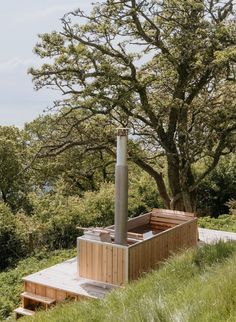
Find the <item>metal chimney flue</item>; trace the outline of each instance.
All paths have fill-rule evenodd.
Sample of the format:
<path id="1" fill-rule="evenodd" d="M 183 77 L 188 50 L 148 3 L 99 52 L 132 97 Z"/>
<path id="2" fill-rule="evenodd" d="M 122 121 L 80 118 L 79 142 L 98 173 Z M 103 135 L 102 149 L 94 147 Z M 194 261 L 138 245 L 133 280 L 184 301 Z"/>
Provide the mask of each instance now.
<path id="1" fill-rule="evenodd" d="M 115 174 L 115 244 L 126 245 L 127 243 L 127 230 L 128 208 L 128 176 L 127 153 L 128 129 L 124 128 L 117 129 L 117 158 Z"/>

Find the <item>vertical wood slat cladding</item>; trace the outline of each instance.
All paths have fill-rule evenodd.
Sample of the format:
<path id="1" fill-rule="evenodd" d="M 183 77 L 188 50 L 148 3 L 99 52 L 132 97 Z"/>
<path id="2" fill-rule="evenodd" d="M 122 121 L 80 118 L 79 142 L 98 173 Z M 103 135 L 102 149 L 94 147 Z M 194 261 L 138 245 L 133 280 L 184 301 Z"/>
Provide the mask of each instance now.
<path id="1" fill-rule="evenodd" d="M 95 241 L 82 238 L 78 238 L 79 244 L 78 260 L 79 276 L 85 278 L 110 284 L 121 285 L 130 280 L 137 279 L 141 273 L 149 270 L 158 265 L 158 263 L 168 258 L 169 255 L 179 249 L 197 245 L 198 234 L 197 225 L 197 218 L 194 217 L 194 214 L 168 210 L 158 209 L 137 219 L 139 224 L 149 223 L 153 230 L 165 230 L 147 239 L 138 241 L 134 244 L 130 246 L 122 246 L 114 244 Z M 133 218 L 131 228 L 137 226 Z"/>
<path id="2" fill-rule="evenodd" d="M 79 253 L 78 257 L 79 275 L 80 277 L 102 282 L 110 284 L 121 285 L 125 283 L 127 279 L 126 267 L 127 267 L 126 253 L 128 252 L 128 248 L 124 246 L 94 241 L 79 238 Z"/>
<path id="3" fill-rule="evenodd" d="M 51 299 L 55 299 L 58 302 L 64 301 L 67 297 L 71 297 L 75 296 L 74 294 L 61 290 L 46 286 L 31 282 L 24 282 L 24 291 L 38 295 L 51 298 Z"/>
<path id="4" fill-rule="evenodd" d="M 167 230 L 150 238 L 133 245 L 129 247 L 129 260 L 128 264 L 129 270 L 129 275 L 128 279 L 133 280 L 138 278 L 142 272 L 145 272 L 155 267 L 160 262 L 167 258 L 171 253 L 176 251 L 179 249 L 194 246 L 197 244 L 197 218 Z"/>

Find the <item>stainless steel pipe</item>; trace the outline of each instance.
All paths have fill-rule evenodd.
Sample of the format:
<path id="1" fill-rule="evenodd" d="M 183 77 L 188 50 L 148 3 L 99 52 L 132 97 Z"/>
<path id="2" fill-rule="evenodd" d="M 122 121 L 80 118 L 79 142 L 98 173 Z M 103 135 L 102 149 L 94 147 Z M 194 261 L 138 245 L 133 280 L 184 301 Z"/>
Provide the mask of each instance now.
<path id="1" fill-rule="evenodd" d="M 115 175 L 115 244 L 126 245 L 127 243 L 127 231 L 128 209 L 128 176 L 127 153 L 128 129 L 124 128 L 120 128 L 122 129 L 118 129 L 117 136 L 117 157 Z"/>

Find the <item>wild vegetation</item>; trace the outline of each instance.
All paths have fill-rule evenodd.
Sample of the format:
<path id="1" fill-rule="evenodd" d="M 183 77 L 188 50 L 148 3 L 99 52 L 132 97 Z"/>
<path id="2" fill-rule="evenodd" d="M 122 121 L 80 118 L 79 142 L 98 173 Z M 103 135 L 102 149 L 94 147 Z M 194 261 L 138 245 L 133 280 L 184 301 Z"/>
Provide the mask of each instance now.
<path id="1" fill-rule="evenodd" d="M 194 211 L 200 216 L 210 216 L 199 220 L 203 227 L 235 231 L 236 210 L 235 103 L 235 89 L 236 33 L 234 18 L 234 3 L 230 0 L 223 4 L 219 1 L 197 0 L 168 0 L 163 2 L 130 0 L 116 2 L 111 0 L 95 5 L 91 14 L 86 15 L 78 9 L 64 16 L 62 20 L 62 30 L 41 35 L 35 47 L 35 53 L 47 62 L 40 67 L 29 70 L 36 88 L 50 87 L 59 89 L 64 98 L 54 104 L 54 113 L 38 117 L 23 128 L 0 126 L 0 265 L 2 284 L 9 285 L 7 274 L 18 281 L 10 272 L 19 272 L 23 264 L 16 265 L 23 257 L 34 256 L 38 253 L 75 246 L 76 238 L 81 232 L 75 226 L 105 226 L 113 223 L 114 213 L 114 176 L 116 127 L 126 127 L 130 128 L 129 149 L 129 216 L 135 216 L 157 207 Z M 0 305 L 2 316 L 6 316 L 15 302 L 15 298 L 4 297 Z M 28 259 L 33 271 L 35 260 Z"/>
<path id="2" fill-rule="evenodd" d="M 20 295 L 22 291 L 23 284 L 22 283 L 22 278 L 38 270 L 46 268 L 73 257 L 77 254 L 75 249 L 66 249 L 68 250 L 52 251 L 50 252 L 46 251 L 42 251 L 29 258 L 22 260 L 18 263 L 17 267 L 10 269 L 0 273 L 0 320 L 5 319 L 10 316 L 12 312 L 20 303 Z"/>
<path id="3" fill-rule="evenodd" d="M 40 133 L 44 132 L 40 126 L 42 119 L 29 123 L 22 131 L 12 127 L 0 127 L 0 148 L 2 152 L 0 158 L 2 166 L 0 188 L 0 251 L 1 257 L 0 266 L 1 270 L 16 264 L 18 260 L 45 248 L 49 250 L 71 247 L 75 246 L 76 238 L 81 232 L 75 226 L 105 226 L 113 223 L 114 213 L 114 158 L 104 154 L 84 155 L 80 158 L 81 153 L 80 148 L 76 146 L 65 151 L 53 158 L 35 158 L 35 154 L 39 147 L 39 141 Z M 236 159 L 234 155 L 228 155 L 223 157 L 210 176 L 202 182 L 198 189 L 197 212 L 201 215 L 210 215 L 216 217 L 221 214 L 231 212 L 228 216 L 220 217 L 219 221 L 212 219 L 201 219 L 200 224 L 204 227 L 235 231 L 235 204 L 236 188 L 235 179 Z M 129 205 L 129 217 L 136 216 L 155 207 L 165 207 L 152 178 L 130 162 Z M 45 117 L 47 122 L 54 117 Z M 34 142 L 34 136 L 38 137 Z M 40 144 L 46 144 L 43 140 Z M 204 167 L 203 163 L 198 167 Z"/>
<path id="4" fill-rule="evenodd" d="M 222 215 L 217 218 L 213 218 L 208 216 L 199 218 L 198 223 L 200 227 L 205 228 L 219 230 L 231 232 L 235 232 L 236 234 L 236 216 L 224 215 Z"/>
<path id="5" fill-rule="evenodd" d="M 60 305 L 47 312 L 39 312 L 32 318 L 27 318 L 26 321 L 42 322 L 64 321 L 68 322 L 73 321 L 94 321 L 98 322 L 108 321 L 147 322 L 154 321 L 171 322 L 175 321 L 186 322 L 203 322 L 207 321 L 228 322 L 234 322 L 236 313 L 236 272 L 235 268 L 236 260 L 236 243 L 220 243 L 214 245 L 209 245 L 196 249 L 192 249 L 173 257 L 162 264 L 160 269 L 149 274 L 145 274 L 142 279 L 127 286 L 123 289 L 115 290 L 103 300 L 99 301 L 94 300 Z"/>
<path id="6" fill-rule="evenodd" d="M 133 217 L 157 207 L 162 207 L 196 212 L 200 218 L 199 223 L 203 227 L 236 232 L 236 140 L 235 136 L 236 68 L 236 45 L 235 4 L 233 0 L 222 1 L 214 0 L 166 0 L 161 2 L 149 0 L 107 0 L 94 6 L 90 15 L 78 9 L 65 15 L 62 19 L 62 29 L 41 35 L 34 51 L 44 61 L 41 67 L 29 69 L 37 90 L 48 86 L 61 92 L 63 99 L 55 102 L 52 113 L 39 117 L 22 128 L 0 126 L 0 318 L 6 318 L 18 303 L 22 276 L 73 256 L 76 238 L 81 232 L 76 226 L 105 226 L 113 223 L 114 213 L 114 188 L 115 136 L 117 126 L 130 128 L 129 147 L 129 216 Z M 213 246 L 205 246 L 197 250 L 190 250 L 167 261 L 158 272 L 154 272 L 121 291 L 114 292 L 103 301 L 63 305 L 46 314 L 41 312 L 31 321 L 63 321 L 63 315 L 66 321 L 181 321 L 235 321 L 236 293 L 235 257 L 236 247 L 234 243 L 220 244 Z"/>
<path id="7" fill-rule="evenodd" d="M 0 269 L 4 269 L 15 264 L 20 259 L 43 249 L 51 250 L 76 246 L 76 238 L 82 232 L 75 227 L 80 226 L 86 227 L 93 226 L 105 226 L 113 224 L 114 216 L 114 186 L 113 182 L 99 182 L 99 190 L 82 192 L 76 193 L 67 190 L 68 184 L 63 178 L 58 178 L 56 182 L 46 188 L 40 188 L 40 185 L 33 185 L 26 196 L 27 202 L 27 209 L 20 208 L 15 214 L 7 203 L 0 203 L 0 252 L 1 256 Z M 129 217 L 136 216 L 147 211 L 152 208 L 163 206 L 156 194 L 156 190 L 152 183 L 147 176 L 134 172 L 130 180 L 129 205 Z"/>
<path id="8" fill-rule="evenodd" d="M 221 1 L 195 0 L 179 1 L 169 0 L 162 2 L 152 1 L 128 0 L 116 2 L 112 0 L 94 5 L 91 14 L 85 14 L 79 9 L 63 16 L 61 30 L 41 35 L 33 51 L 42 59 L 42 67 L 29 69 L 36 89 L 50 87 L 61 92 L 63 99 L 55 102 L 54 113 L 39 117 L 28 124 L 21 130 L 14 127 L 0 127 L 0 225 L 1 256 L 0 269 L 13 265 L 18 259 L 44 247 L 50 250 L 74 245 L 77 234 L 76 225 L 107 225 L 113 222 L 114 169 L 115 155 L 115 128 L 120 127 L 130 127 L 129 150 L 130 182 L 129 215 L 134 216 L 157 206 L 191 211 L 195 211 L 200 215 L 218 216 L 229 212 L 226 203 L 236 198 L 235 117 L 235 83 L 236 35 L 234 16 L 234 1 L 228 0 L 222 5 Z"/>

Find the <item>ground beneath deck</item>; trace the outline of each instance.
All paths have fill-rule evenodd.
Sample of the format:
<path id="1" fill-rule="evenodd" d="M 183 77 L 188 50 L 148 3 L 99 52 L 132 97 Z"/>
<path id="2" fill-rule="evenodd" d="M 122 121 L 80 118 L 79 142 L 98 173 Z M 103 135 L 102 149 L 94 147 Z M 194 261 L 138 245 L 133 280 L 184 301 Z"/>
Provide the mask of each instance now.
<path id="1" fill-rule="evenodd" d="M 78 295 L 82 297 L 98 298 L 102 298 L 110 291 L 116 286 L 109 285 L 100 283 L 92 282 L 92 281 L 80 278 L 77 275 L 77 257 L 71 259 L 38 272 L 27 276 L 23 278 L 23 280 L 29 282 L 49 287 L 55 289 Z"/>

